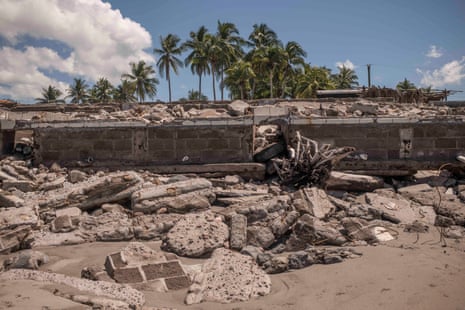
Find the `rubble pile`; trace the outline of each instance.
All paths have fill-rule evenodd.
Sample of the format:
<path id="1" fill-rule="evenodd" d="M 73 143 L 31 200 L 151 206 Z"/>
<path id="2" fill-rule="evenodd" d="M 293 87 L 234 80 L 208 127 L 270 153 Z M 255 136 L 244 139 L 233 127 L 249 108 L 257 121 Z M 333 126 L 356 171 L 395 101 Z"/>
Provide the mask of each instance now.
<path id="1" fill-rule="evenodd" d="M 122 292 L 119 284 L 107 283 L 113 281 L 130 285 L 152 285 L 155 290 L 187 289 L 187 304 L 205 301 L 228 302 L 240 301 L 268 294 L 271 288 L 269 275 L 319 264 L 331 264 L 362 256 L 357 247 L 386 242 L 395 238 L 400 230 L 420 233 L 438 225 L 446 238 L 463 238 L 465 234 L 465 183 L 446 172 L 422 172 L 409 179 L 395 180 L 389 183 L 380 178 L 344 174 L 328 170 L 324 177 L 327 188 L 307 178 L 312 174 L 287 174 L 292 182 L 283 183 L 285 173 L 281 166 L 280 175 L 264 181 L 244 180 L 237 175 L 218 178 L 202 178 L 195 175 L 159 175 L 145 170 L 112 172 L 98 171 L 93 173 L 53 166 L 32 168 L 24 161 L 7 158 L 0 162 L 2 189 L 0 193 L 0 252 L 4 257 L 2 279 L 32 279 L 66 283 L 83 290 L 102 291 L 102 296 L 132 305 L 144 304 L 140 292 L 125 285 L 125 297 L 110 292 Z M 42 269 L 47 263 L 47 257 L 33 251 L 42 246 L 56 246 L 103 241 L 142 241 L 161 240 L 163 252 L 158 253 L 140 243 L 134 243 L 118 252 L 108 254 L 104 269 L 86 269 L 82 274 L 91 281 L 38 271 L 31 272 L 13 268 Z M 295 158 L 309 160 L 318 156 L 328 162 L 344 153 L 323 147 L 323 153 L 314 153 L 318 148 L 302 137 L 297 142 Z M 196 268 L 182 264 L 177 256 L 209 259 Z M 67 296 L 85 302 L 98 302 L 89 297 Z M 21 251 L 15 259 L 5 254 Z M 288 168 L 296 167 L 296 162 L 288 161 Z M 294 171 L 309 172 L 309 168 Z"/>

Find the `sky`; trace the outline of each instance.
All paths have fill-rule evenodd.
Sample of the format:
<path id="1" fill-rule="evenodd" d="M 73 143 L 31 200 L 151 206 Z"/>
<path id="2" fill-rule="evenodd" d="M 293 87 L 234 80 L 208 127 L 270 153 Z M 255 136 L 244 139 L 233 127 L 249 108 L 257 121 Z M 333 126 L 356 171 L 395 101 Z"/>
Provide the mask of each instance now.
<path id="1" fill-rule="evenodd" d="M 306 60 L 313 65 L 329 67 L 335 73 L 342 64 L 354 69 L 359 78 L 360 85 L 367 85 L 367 64 L 371 64 L 372 84 L 394 88 L 405 77 L 419 87 L 431 86 L 436 89 L 465 90 L 465 0 L 426 1 L 420 0 L 317 0 L 236 0 L 232 1 L 212 0 L 105 0 L 0 0 L 0 95 L 0 99 L 7 98 L 31 104 L 49 84 L 65 91 L 76 76 L 84 79 L 92 86 L 99 77 L 106 77 L 115 85 L 120 83 L 121 74 L 129 71 L 129 63 L 144 60 L 155 68 L 160 82 L 155 100 L 168 101 L 168 82 L 159 76 L 153 49 L 160 47 L 160 35 L 177 34 L 183 42 L 189 38 L 189 33 L 204 25 L 212 33 L 216 32 L 217 21 L 235 23 L 243 38 L 248 38 L 255 24 L 265 23 L 276 32 L 282 42 L 297 41 L 308 54 Z M 198 88 L 198 77 L 192 74 L 189 68 L 182 68 L 177 76 L 172 73 L 172 95 L 174 100 L 187 96 L 189 90 Z M 212 99 L 211 75 L 203 78 L 203 93 Z M 449 97 L 450 100 L 465 100 L 465 91 Z M 187 53 L 180 56 L 183 61 Z"/>

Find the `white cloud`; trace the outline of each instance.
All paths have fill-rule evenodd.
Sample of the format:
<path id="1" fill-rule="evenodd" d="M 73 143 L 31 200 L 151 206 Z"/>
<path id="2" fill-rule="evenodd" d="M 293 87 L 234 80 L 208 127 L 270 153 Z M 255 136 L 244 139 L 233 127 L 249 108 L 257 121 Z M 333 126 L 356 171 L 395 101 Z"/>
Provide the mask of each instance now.
<path id="1" fill-rule="evenodd" d="M 442 50 L 435 45 L 431 45 L 428 52 L 426 54 L 427 57 L 434 58 L 439 58 L 444 54 L 440 51 Z"/>
<path id="2" fill-rule="evenodd" d="M 448 63 L 444 64 L 441 68 L 430 71 L 431 70 L 424 71 L 420 69 L 416 69 L 417 73 L 422 76 L 420 83 L 423 85 L 427 86 L 431 85 L 433 87 L 443 87 L 449 85 L 456 85 L 460 84 L 465 77 L 465 55 L 459 60 L 454 60 Z"/>
<path id="3" fill-rule="evenodd" d="M 344 66 L 345 67 L 349 69 L 354 70 L 356 67 L 351 61 L 347 59 L 345 62 L 336 62 L 336 64 L 335 64 L 337 68 L 340 68 Z"/>
<path id="4" fill-rule="evenodd" d="M 33 98 L 40 94 L 41 88 L 53 84 L 57 86 L 66 87 L 66 85 L 52 78 L 49 70 L 53 70 L 68 74 L 73 77 L 82 76 L 90 81 L 94 81 L 100 77 L 105 77 L 115 84 L 119 82 L 121 74 L 129 70 L 129 62 L 133 61 L 144 60 L 150 63 L 154 61 L 153 56 L 143 50 L 151 47 L 152 42 L 150 34 L 139 24 L 122 16 L 119 10 L 112 9 L 110 4 L 97 0 L 79 0 L 73 1 L 51 0 L 0 0 L 0 6 L 2 10 L 0 17 L 0 34 L 13 44 L 18 43 L 22 35 L 26 35 L 39 39 L 46 39 L 59 41 L 67 45 L 72 51 L 69 56 L 63 57 L 50 48 L 29 46 L 24 50 L 16 50 L 7 46 L 0 50 L 0 96 L 8 95 L 16 99 Z"/>

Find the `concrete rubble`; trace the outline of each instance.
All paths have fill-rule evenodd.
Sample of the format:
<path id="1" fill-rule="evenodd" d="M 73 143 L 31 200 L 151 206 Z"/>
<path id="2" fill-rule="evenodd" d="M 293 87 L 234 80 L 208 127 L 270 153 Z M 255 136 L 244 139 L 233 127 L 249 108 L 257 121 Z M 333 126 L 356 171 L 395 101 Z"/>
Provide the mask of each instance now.
<path id="1" fill-rule="evenodd" d="M 84 304 L 103 305 L 114 302 L 116 307 L 144 305 L 142 290 L 162 291 L 185 290 L 185 303 L 215 302 L 228 303 L 257 298 L 270 293 L 272 282 L 268 275 L 316 265 L 337 263 L 362 256 L 357 247 L 384 243 L 396 238 L 396 231 L 403 230 L 414 233 L 426 232 L 436 226 L 441 227 L 444 238 L 459 239 L 465 237 L 465 183 L 452 175 L 439 175 L 435 172 L 420 172 L 412 177 L 398 180 L 331 171 L 326 186 L 283 184 L 278 175 L 264 180 L 245 180 L 236 175 L 201 177 L 194 174 L 176 175 L 163 175 L 144 170 L 110 172 L 106 170 L 68 169 L 55 165 L 51 167 L 29 167 L 27 162 L 8 158 L 1 161 L 0 222 L 0 252 L 4 270 L 0 275 L 0 279 L 27 279 L 67 284 L 77 288 L 83 295 L 56 294 Z M 36 251 L 41 247 L 97 242 L 132 242 L 125 247 L 102 258 L 102 267 L 83 269 L 85 280 L 41 271 L 47 268 L 47 258 Z M 206 258 L 204 264 L 184 265 L 181 258 Z M 161 240 L 161 251 L 156 251 L 141 242 Z M 97 299 L 88 292 L 103 298 Z M 29 271 L 23 268 L 40 269 Z"/>

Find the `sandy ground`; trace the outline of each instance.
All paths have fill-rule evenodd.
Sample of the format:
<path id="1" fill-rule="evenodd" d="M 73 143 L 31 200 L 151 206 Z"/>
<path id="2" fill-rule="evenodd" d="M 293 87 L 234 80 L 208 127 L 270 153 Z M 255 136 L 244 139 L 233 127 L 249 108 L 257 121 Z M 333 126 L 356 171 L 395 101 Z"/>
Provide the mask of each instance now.
<path id="1" fill-rule="evenodd" d="M 270 295 L 247 302 L 223 305 L 212 303 L 204 303 L 197 305 L 187 306 L 182 303 L 187 290 L 164 293 L 144 291 L 147 301 L 146 305 L 182 309 L 228 309 L 232 310 L 259 309 L 417 309 L 465 310 L 465 240 L 458 241 L 447 239 L 447 246 L 443 247 L 439 241 L 439 233 L 433 227 L 433 231 L 427 234 L 414 234 L 401 233 L 398 239 L 379 246 L 357 247 L 364 254 L 361 258 L 349 260 L 342 263 L 331 265 L 314 265 L 304 269 L 271 276 L 273 287 Z M 0 309 L 86 309 L 86 307 L 56 296 L 52 294 L 54 288 L 64 289 L 56 285 L 23 280 L 0 283 Z M 39 249 L 51 256 L 50 262 L 40 268 L 79 277 L 82 267 L 93 265 L 103 265 L 105 255 L 122 247 L 127 243 L 96 243 L 82 245 Z M 201 263 L 201 260 L 182 259 L 185 264 Z M 158 248 L 159 242 L 148 242 L 149 247 Z"/>

